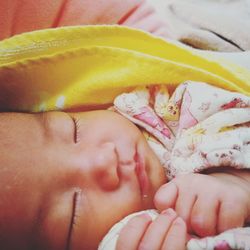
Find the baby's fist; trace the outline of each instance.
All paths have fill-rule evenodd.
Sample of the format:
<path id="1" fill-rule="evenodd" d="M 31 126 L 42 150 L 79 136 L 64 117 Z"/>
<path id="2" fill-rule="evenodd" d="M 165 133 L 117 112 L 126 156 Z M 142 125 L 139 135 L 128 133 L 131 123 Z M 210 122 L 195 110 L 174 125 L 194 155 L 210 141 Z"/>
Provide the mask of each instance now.
<path id="1" fill-rule="evenodd" d="M 249 192 L 237 183 L 234 178 L 220 178 L 220 176 L 214 176 L 199 174 L 189 174 L 176 177 L 171 181 L 160 188 L 155 195 L 154 202 L 157 209 L 161 211 L 167 208 L 172 208 L 186 221 L 189 233 L 194 233 L 201 237 L 217 234 L 231 228 L 243 226 L 249 215 L 250 207 L 250 200 Z"/>

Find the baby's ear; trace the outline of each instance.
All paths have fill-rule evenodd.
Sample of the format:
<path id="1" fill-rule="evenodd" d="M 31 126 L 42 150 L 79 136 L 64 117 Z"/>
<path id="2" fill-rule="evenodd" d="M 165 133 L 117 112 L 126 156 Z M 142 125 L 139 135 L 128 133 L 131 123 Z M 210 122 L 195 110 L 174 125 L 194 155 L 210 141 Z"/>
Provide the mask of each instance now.
<path id="1" fill-rule="evenodd" d="M 178 196 L 178 189 L 175 183 L 174 182 L 170 182 L 166 184 L 165 184 L 159 188 L 154 197 L 154 204 L 156 208 L 160 211 L 170 208 L 175 208 L 175 204 Z"/>

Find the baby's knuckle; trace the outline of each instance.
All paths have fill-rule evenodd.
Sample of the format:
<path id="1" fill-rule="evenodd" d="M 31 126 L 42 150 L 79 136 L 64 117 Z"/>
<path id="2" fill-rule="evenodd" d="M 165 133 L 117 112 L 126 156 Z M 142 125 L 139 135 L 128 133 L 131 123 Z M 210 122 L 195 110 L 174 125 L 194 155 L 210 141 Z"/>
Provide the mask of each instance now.
<path id="1" fill-rule="evenodd" d="M 191 219 L 191 223 L 193 227 L 198 228 L 203 226 L 204 224 L 204 220 L 202 216 L 192 216 Z"/>
<path id="2" fill-rule="evenodd" d="M 200 183 L 204 181 L 204 176 L 200 174 L 196 173 L 190 173 L 188 174 L 184 174 L 177 177 L 176 181 L 175 181 L 178 188 L 183 191 L 195 189 L 193 188 L 196 187 L 200 185 Z"/>
<path id="3" fill-rule="evenodd" d="M 206 232 L 210 232 L 212 230 L 204 217 L 205 216 L 198 215 L 197 216 L 193 216 L 191 219 L 190 224 L 191 222 L 191 227 L 195 233 L 199 234 L 197 235 L 202 235 L 203 237 L 205 231 Z"/>
<path id="4" fill-rule="evenodd" d="M 235 187 L 234 192 L 231 192 L 230 199 L 231 203 L 238 205 L 242 205 L 246 203 L 246 201 L 250 200 L 249 199 L 249 196 L 247 192 L 243 188 Z"/>

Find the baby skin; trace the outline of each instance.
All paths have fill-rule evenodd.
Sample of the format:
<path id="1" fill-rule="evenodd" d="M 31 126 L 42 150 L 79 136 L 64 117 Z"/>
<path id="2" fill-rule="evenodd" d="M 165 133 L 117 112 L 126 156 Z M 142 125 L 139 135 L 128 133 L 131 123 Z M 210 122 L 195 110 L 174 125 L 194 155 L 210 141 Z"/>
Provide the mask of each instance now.
<path id="1" fill-rule="evenodd" d="M 117 244 L 117 250 L 126 249 L 185 249 L 185 244 L 190 234 L 194 234 L 200 237 L 219 233 L 227 229 L 244 225 L 250 218 L 250 173 L 246 171 L 228 170 L 206 174 L 190 174 L 177 177 L 167 183 L 163 169 L 158 159 L 148 145 L 143 135 L 137 127 L 119 114 L 109 111 L 93 111 L 81 113 L 47 112 L 38 114 L 8 113 L 0 113 L 0 211 L 0 246 L 4 249 L 30 249 L 67 250 L 96 249 L 102 238 L 113 225 L 129 214 L 151 208 L 157 208 L 161 213 L 155 221 L 144 215 L 135 217 L 124 227 Z"/>

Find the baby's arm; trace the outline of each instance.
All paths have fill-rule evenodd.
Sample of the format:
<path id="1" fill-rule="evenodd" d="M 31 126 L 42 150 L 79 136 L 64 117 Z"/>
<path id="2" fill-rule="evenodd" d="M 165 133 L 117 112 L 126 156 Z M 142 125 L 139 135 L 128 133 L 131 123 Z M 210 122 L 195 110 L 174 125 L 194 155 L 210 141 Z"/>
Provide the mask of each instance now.
<path id="1" fill-rule="evenodd" d="M 162 186 L 155 195 L 155 206 L 161 211 L 170 207 L 172 208 L 186 221 L 187 225 L 188 231 L 202 237 L 210 235 L 214 235 L 222 232 L 228 229 L 243 226 L 250 218 L 250 173 L 246 171 L 229 170 L 231 171 L 212 173 L 208 175 L 200 174 L 195 174 L 181 175 L 175 178 L 170 182 Z"/>
<path id="2" fill-rule="evenodd" d="M 116 246 L 116 250 L 139 249 L 143 249 L 144 250 L 148 249 L 153 250 L 157 249 L 180 250 L 184 250 L 187 240 L 187 231 L 185 223 L 180 217 L 179 218 L 173 209 L 168 209 L 163 211 L 158 215 L 154 221 L 152 221 L 151 217 L 145 213 L 143 213 L 131 219 L 124 227 L 121 231 Z"/>

